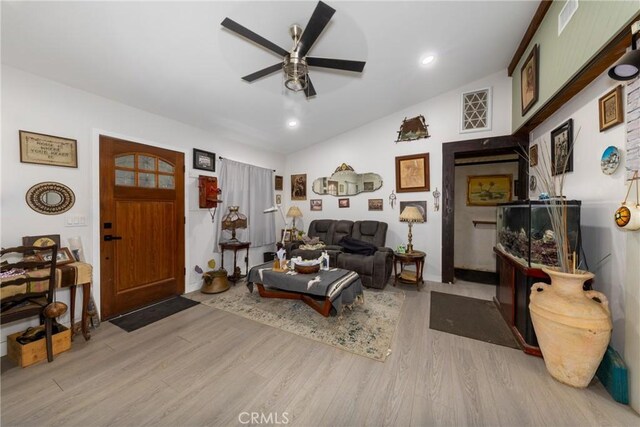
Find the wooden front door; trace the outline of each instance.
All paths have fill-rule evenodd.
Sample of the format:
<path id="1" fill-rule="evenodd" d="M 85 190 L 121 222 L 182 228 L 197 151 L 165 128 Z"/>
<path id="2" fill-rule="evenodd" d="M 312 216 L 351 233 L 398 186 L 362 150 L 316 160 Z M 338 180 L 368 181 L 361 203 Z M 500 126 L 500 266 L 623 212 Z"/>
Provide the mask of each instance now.
<path id="1" fill-rule="evenodd" d="M 101 313 L 104 320 L 166 298 L 184 293 L 185 272 L 184 267 L 184 157 L 181 153 L 100 135 L 100 201 Z"/>

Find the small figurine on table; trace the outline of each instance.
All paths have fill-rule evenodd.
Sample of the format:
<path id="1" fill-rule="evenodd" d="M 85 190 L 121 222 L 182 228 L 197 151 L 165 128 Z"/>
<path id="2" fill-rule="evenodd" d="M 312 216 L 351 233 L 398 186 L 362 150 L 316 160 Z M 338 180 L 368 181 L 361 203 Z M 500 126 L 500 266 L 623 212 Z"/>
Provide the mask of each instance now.
<path id="1" fill-rule="evenodd" d="M 286 251 L 282 243 L 278 242 L 276 245 L 277 250 L 276 253 L 277 260 L 275 261 L 274 262 L 274 269 L 278 270 L 282 270 L 286 269 Z"/>

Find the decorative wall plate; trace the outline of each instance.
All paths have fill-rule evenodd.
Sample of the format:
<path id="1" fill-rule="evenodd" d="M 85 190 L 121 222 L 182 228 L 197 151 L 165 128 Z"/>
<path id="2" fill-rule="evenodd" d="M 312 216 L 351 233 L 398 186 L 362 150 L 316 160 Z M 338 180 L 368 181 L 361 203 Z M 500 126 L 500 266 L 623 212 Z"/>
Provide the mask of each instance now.
<path id="1" fill-rule="evenodd" d="M 60 183 L 54 182 L 42 182 L 31 187 L 26 194 L 26 201 L 30 208 L 39 213 L 47 215 L 55 215 L 63 213 L 71 209 L 75 202 L 75 196 L 72 190 L 68 187 Z"/>
<path id="2" fill-rule="evenodd" d="M 537 186 L 537 180 L 535 176 L 530 176 L 530 180 L 529 187 L 530 191 L 535 191 L 535 190 Z"/>
<path id="3" fill-rule="evenodd" d="M 601 158 L 601 168 L 603 173 L 607 175 L 613 174 L 617 169 L 620 163 L 620 153 L 616 146 L 608 146 L 604 151 Z"/>

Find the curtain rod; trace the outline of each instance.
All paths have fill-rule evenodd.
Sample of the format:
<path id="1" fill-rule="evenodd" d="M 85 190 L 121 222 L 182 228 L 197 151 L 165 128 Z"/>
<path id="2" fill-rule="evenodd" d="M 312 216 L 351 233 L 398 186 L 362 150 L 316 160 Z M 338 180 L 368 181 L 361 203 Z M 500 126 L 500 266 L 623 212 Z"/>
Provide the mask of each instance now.
<path id="1" fill-rule="evenodd" d="M 219 155 L 219 160 L 221 160 L 225 159 L 224 157 L 220 156 Z M 274 172 L 276 172 L 276 170 L 274 169 L 271 170 Z M 230 160 L 232 159 L 228 159 L 226 160 Z"/>

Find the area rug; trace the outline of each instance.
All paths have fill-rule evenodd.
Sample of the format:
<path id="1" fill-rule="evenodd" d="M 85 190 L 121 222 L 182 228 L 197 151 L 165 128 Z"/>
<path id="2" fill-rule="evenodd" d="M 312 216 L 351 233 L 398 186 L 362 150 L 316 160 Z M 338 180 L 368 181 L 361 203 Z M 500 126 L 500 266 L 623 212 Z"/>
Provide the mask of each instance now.
<path id="1" fill-rule="evenodd" d="M 180 296 L 176 297 L 119 317 L 111 320 L 110 322 L 128 332 L 131 332 L 191 307 L 200 303 Z"/>
<path id="2" fill-rule="evenodd" d="M 490 301 L 432 291 L 430 306 L 430 328 L 435 330 L 517 349 L 519 347 L 509 328 L 494 303 Z"/>
<path id="3" fill-rule="evenodd" d="M 405 295 L 400 291 L 376 291 L 364 290 L 364 304 L 354 304 L 353 309 L 345 308 L 340 316 L 324 317 L 300 300 L 269 299 L 260 297 L 257 291 L 250 293 L 245 286 L 239 285 L 226 292 L 218 295 L 202 303 L 300 336 L 324 343 L 355 354 L 383 362 L 390 352 L 393 336 L 399 320 Z"/>

